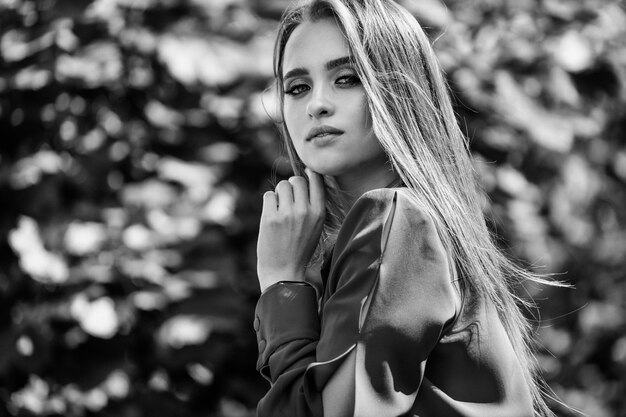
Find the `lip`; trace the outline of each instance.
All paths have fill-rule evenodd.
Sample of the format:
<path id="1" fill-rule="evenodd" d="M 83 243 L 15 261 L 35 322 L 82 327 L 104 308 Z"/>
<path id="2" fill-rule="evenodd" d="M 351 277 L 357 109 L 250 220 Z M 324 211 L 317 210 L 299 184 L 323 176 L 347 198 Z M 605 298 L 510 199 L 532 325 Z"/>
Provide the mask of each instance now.
<path id="1" fill-rule="evenodd" d="M 324 137 L 328 135 L 339 135 L 344 133 L 344 132 L 331 126 L 324 125 L 322 126 L 318 126 L 311 129 L 307 135 L 306 140 L 307 142 L 312 140 L 315 138 L 320 138 Z"/>

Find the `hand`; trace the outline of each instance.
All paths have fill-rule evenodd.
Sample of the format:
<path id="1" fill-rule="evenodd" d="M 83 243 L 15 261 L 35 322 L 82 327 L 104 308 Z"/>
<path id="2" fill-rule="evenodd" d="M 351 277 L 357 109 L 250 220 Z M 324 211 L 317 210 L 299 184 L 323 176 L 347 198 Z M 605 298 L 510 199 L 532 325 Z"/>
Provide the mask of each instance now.
<path id="1" fill-rule="evenodd" d="M 293 176 L 287 181 L 282 181 L 276 186 L 275 191 L 267 191 L 263 197 L 263 205 L 257 247 L 257 270 L 261 291 L 279 281 L 304 281 L 304 271 L 314 252 L 320 237 L 323 227 L 325 215 L 324 185 L 321 175 L 313 172 L 307 168 L 306 172 L 309 179 L 308 186 L 304 176 Z"/>

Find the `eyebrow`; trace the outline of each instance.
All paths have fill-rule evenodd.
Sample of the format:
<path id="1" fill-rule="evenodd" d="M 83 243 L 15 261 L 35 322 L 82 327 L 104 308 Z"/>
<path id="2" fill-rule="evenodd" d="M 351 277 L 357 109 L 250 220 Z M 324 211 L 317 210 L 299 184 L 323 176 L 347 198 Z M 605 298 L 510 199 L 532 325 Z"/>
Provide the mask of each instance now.
<path id="1" fill-rule="evenodd" d="M 328 61 L 324 67 L 326 71 L 329 71 L 342 66 L 353 63 L 353 58 L 350 56 L 342 57 Z M 286 80 L 286 79 L 298 76 L 305 75 L 309 73 L 307 69 L 300 67 L 299 68 L 295 68 L 289 71 L 284 75 L 283 79 Z"/>

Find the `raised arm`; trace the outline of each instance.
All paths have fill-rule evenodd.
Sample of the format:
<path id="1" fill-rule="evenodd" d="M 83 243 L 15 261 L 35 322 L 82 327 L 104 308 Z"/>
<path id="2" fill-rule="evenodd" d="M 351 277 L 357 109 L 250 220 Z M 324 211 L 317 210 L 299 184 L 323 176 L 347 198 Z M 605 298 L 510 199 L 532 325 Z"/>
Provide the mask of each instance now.
<path id="1" fill-rule="evenodd" d="M 262 296 L 257 307 L 259 347 L 262 351 L 257 365 L 262 374 L 273 383 L 258 409 L 259 416 L 400 415 L 410 410 L 421 383 L 427 357 L 439 339 L 445 325 L 454 317 L 456 297 L 452 284 L 446 255 L 431 219 L 401 190 L 383 189 L 369 192 L 358 200 L 347 216 L 337 240 L 322 301 L 321 317 L 318 316 L 315 290 L 306 284 L 285 282 L 268 289 Z"/>

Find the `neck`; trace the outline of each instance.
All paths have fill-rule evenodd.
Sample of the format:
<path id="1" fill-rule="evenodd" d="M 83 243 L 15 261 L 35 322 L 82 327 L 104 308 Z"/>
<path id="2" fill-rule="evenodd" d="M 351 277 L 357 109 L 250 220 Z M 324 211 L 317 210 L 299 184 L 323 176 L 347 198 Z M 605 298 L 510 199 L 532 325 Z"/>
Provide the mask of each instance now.
<path id="1" fill-rule="evenodd" d="M 363 194 L 371 190 L 382 188 L 387 188 L 392 186 L 400 181 L 398 174 L 392 170 L 389 164 L 384 164 L 378 169 L 369 170 L 367 174 L 361 170 L 357 173 L 347 173 L 340 176 L 336 176 L 335 180 L 343 197 L 343 204 L 346 211 L 350 209 L 355 201 Z"/>

